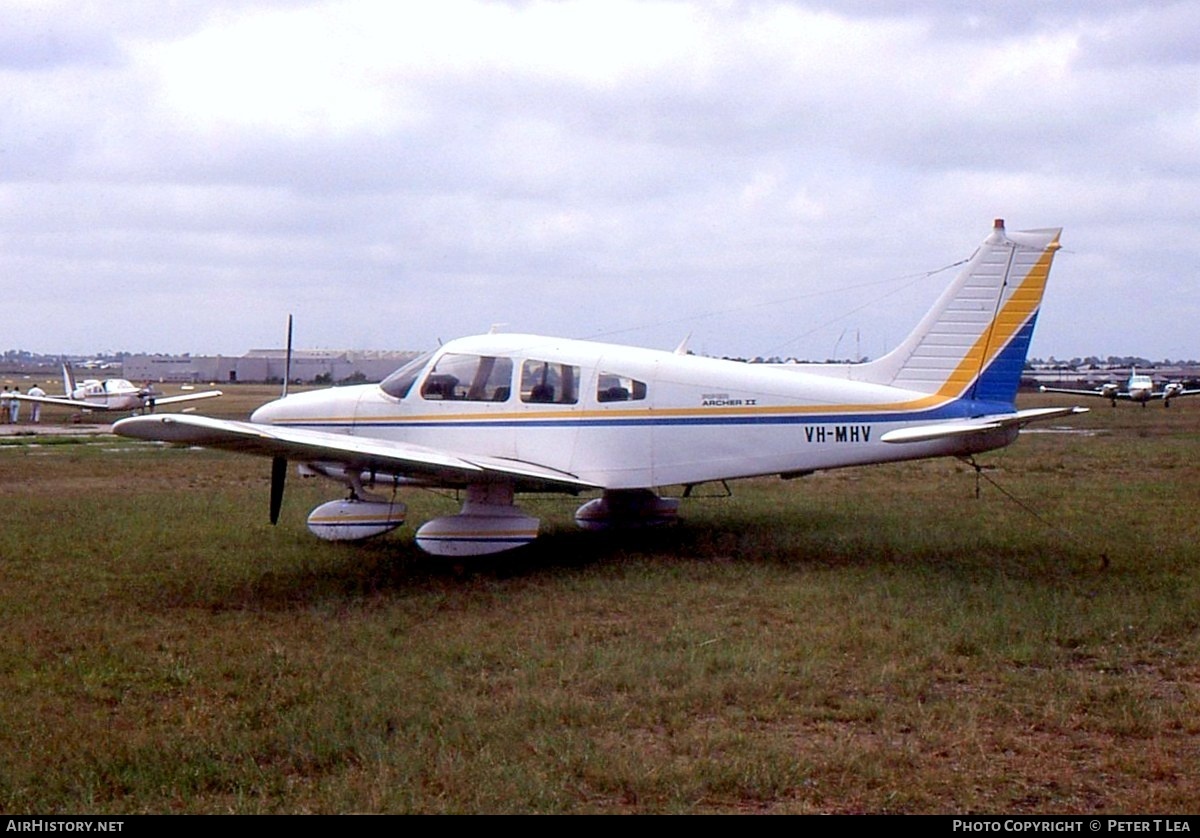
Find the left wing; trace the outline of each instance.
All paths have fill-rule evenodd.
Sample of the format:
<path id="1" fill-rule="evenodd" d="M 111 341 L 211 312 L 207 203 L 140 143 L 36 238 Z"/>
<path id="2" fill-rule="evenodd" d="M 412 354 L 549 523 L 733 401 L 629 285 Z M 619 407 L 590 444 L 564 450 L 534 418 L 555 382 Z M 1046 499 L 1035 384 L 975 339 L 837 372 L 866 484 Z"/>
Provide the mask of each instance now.
<path id="1" fill-rule="evenodd" d="M 522 491 L 559 491 L 576 492 L 600 487 L 568 473 L 529 462 L 468 454 L 457 454 L 408 443 L 325 432 L 183 414 L 134 416 L 119 421 L 112 426 L 115 433 L 129 437 L 214 448 L 267 457 L 281 457 L 300 462 L 340 464 L 348 469 L 412 478 L 440 485 L 456 487 L 480 483 L 506 481 Z"/>
<path id="2" fill-rule="evenodd" d="M 81 400 L 74 400 L 63 397 L 39 396 L 31 396 L 17 393 L 9 396 L 18 400 L 46 404 L 64 406 L 78 409 L 101 410 L 109 409 L 104 405 L 93 405 Z"/>
<path id="3" fill-rule="evenodd" d="M 1041 408 L 1024 410 L 1009 414 L 1002 414 L 898 429 L 884 434 L 880 440 L 889 443 L 903 443 L 920 442 L 983 433 L 1010 426 L 1022 426 L 1030 422 L 1089 412 L 1087 408 L 1072 407 L 1070 408 Z"/>

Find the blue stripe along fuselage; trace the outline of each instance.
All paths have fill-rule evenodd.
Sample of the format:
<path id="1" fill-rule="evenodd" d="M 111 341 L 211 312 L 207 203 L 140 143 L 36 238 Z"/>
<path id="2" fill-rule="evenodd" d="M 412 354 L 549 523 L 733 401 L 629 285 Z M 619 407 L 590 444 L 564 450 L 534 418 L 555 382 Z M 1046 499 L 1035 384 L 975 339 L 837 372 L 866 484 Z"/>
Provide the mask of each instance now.
<path id="1" fill-rule="evenodd" d="M 849 413 L 799 413 L 727 414 L 672 416 L 649 411 L 643 416 L 571 416 L 569 412 L 559 410 L 554 417 L 521 417 L 489 418 L 482 413 L 479 417 L 443 419 L 394 419 L 297 421 L 281 422 L 281 426 L 322 430 L 341 428 L 369 429 L 390 428 L 406 428 L 419 429 L 439 427 L 474 428 L 631 427 L 743 426 L 800 425 L 843 423 L 873 423 L 924 422 L 1005 414 L 1015 412 L 1012 404 L 959 399 L 933 409 L 911 412 L 898 411 Z"/>

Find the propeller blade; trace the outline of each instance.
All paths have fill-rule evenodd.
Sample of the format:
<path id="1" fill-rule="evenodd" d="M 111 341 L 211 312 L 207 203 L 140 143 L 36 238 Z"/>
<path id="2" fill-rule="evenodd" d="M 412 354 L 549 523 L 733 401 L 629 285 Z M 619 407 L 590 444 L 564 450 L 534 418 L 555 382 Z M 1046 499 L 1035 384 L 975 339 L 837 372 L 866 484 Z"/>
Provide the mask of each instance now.
<path id="1" fill-rule="evenodd" d="M 270 524 L 275 525 L 278 520 L 281 508 L 287 471 L 288 462 L 286 457 L 277 456 L 272 458 L 270 494 Z"/>

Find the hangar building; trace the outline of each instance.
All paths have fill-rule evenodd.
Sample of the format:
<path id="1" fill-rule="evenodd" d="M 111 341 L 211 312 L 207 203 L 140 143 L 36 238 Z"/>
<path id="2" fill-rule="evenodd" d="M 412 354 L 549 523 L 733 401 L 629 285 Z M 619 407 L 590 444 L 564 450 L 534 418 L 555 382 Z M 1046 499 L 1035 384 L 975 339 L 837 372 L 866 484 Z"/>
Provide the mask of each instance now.
<path id="1" fill-rule="evenodd" d="M 123 360 L 123 376 L 130 381 L 193 383 L 207 382 L 222 383 L 282 381 L 285 374 L 286 354 L 282 349 L 252 350 L 243 356 L 155 355 L 126 355 Z M 419 353 L 411 351 L 298 350 L 293 350 L 291 376 L 294 381 L 335 383 L 349 380 L 380 381 Z"/>

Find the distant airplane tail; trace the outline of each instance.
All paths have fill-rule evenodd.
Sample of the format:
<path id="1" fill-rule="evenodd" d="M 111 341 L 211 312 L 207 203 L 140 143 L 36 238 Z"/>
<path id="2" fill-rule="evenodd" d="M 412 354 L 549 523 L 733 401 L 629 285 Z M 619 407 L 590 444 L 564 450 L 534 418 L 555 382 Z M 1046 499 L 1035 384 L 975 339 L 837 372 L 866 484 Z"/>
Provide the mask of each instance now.
<path id="1" fill-rule="evenodd" d="M 963 268 L 958 276 L 912 333 L 894 350 L 878 360 L 852 368 L 851 377 L 944 397 L 1012 405 L 1016 395 L 1053 257 L 1059 246 L 1060 228 L 1007 233 L 1002 219 L 997 219 L 992 232 Z"/>
<path id="2" fill-rule="evenodd" d="M 71 398 L 75 391 L 76 387 L 72 368 L 69 362 L 63 361 L 62 368 L 64 391 L 66 397 Z"/>

